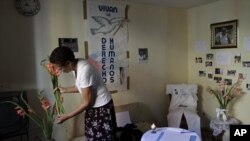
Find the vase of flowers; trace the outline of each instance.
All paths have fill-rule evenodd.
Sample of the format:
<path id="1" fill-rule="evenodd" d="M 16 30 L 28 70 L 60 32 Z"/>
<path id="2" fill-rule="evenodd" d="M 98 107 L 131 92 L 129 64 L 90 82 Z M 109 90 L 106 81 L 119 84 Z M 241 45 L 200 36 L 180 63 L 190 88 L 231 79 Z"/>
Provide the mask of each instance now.
<path id="1" fill-rule="evenodd" d="M 27 101 L 26 102 L 21 94 L 21 97 L 23 104 L 21 105 L 13 101 L 6 101 L 3 103 L 8 103 L 13 104 L 17 107 L 15 109 L 18 115 L 24 117 L 26 116 L 34 122 L 43 132 L 46 141 L 55 141 L 53 138 L 53 128 L 55 117 L 55 115 L 59 115 L 64 113 L 63 100 L 63 99 L 60 92 L 58 88 L 59 84 L 58 83 L 58 79 L 60 74 L 60 70 L 52 64 L 50 63 L 46 60 L 42 60 L 40 64 L 44 67 L 45 67 L 48 72 L 50 76 L 53 87 L 54 99 L 55 97 L 55 102 L 52 106 L 50 103 L 44 96 L 41 92 L 37 95 L 37 97 L 44 112 L 43 116 L 42 117 L 37 114 L 33 108 L 29 105 Z"/>
<path id="2" fill-rule="evenodd" d="M 23 97 L 23 94 L 21 94 L 22 105 L 19 104 L 13 101 L 6 101 L 2 103 L 8 103 L 12 104 L 16 106 L 15 109 L 17 114 L 20 116 L 24 118 L 26 116 L 30 119 L 43 131 L 43 135 L 44 135 L 46 139 L 53 139 L 53 126 L 55 118 L 54 110 L 50 103 L 43 95 L 44 94 L 39 93 L 37 96 L 40 102 L 40 106 L 42 107 L 44 114 L 43 112 L 43 117 L 42 117 L 36 113 L 39 113 L 35 111 L 28 103 Z"/>
<path id="3" fill-rule="evenodd" d="M 217 118 L 220 120 L 226 121 L 228 118 L 228 106 L 231 101 L 237 97 L 243 94 L 242 90 L 241 86 L 240 88 L 243 79 L 242 78 L 238 78 L 237 82 L 235 82 L 232 86 L 226 85 L 228 84 L 224 81 L 222 81 L 219 83 L 219 87 L 217 89 L 213 89 L 209 87 L 208 86 L 207 91 L 211 94 L 215 96 L 220 106 L 220 107 L 216 109 Z"/>

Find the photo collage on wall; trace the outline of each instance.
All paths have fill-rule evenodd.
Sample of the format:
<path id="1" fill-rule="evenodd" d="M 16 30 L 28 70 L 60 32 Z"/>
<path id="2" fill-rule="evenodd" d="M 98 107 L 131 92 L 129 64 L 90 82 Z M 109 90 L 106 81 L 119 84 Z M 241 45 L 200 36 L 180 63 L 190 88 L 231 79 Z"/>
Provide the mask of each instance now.
<path id="1" fill-rule="evenodd" d="M 220 52 L 216 53 L 207 53 L 203 56 L 196 56 L 195 59 L 195 64 L 203 66 L 198 71 L 198 76 L 202 78 L 205 78 L 210 81 L 214 81 L 215 83 L 219 83 L 223 80 L 228 84 L 226 85 L 230 85 L 234 84 L 233 79 L 236 79 L 241 78 L 246 79 L 247 75 L 248 74 L 240 72 L 234 67 L 225 67 L 229 69 L 225 69 L 223 66 L 231 65 L 235 65 L 237 66 L 236 68 L 240 67 L 245 68 L 250 68 L 250 61 L 242 61 L 241 54 L 239 53 L 234 54 L 231 52 Z M 246 82 L 246 89 L 250 91 L 250 82 Z"/>

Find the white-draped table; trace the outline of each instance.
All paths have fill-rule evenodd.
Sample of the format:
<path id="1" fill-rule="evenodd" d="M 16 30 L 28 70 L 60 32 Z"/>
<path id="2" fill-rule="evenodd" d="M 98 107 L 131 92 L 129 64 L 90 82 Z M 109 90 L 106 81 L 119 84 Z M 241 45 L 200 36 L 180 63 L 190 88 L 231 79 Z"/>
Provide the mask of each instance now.
<path id="1" fill-rule="evenodd" d="M 194 132 L 187 130 L 179 128 L 169 127 L 160 127 L 162 128 L 157 128 L 155 129 L 156 133 L 152 132 L 152 130 L 148 130 L 148 131 L 144 133 L 141 139 L 141 141 L 201 141 L 201 140 L 198 134 Z"/>
<path id="2" fill-rule="evenodd" d="M 210 127 L 213 131 L 213 136 L 217 138 L 215 140 L 221 140 L 221 136 L 223 141 L 229 141 L 229 133 L 230 125 L 236 125 L 240 124 L 240 121 L 232 117 L 230 118 L 226 121 L 222 121 L 216 118 L 211 120 L 210 123 Z"/>
<path id="3" fill-rule="evenodd" d="M 236 124 L 236 125 L 240 123 L 239 120 L 238 120 L 234 118 L 230 118 L 226 121 L 222 121 L 217 119 L 217 118 L 213 119 L 212 119 L 210 123 L 210 127 L 213 131 L 213 135 L 216 136 L 223 132 L 224 131 L 230 130 L 229 129 L 230 125 L 235 124 Z"/>

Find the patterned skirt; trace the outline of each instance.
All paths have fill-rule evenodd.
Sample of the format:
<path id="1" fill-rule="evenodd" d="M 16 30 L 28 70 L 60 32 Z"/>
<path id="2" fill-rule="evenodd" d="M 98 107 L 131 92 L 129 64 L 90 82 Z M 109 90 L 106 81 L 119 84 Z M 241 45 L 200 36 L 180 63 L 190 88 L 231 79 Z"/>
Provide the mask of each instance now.
<path id="1" fill-rule="evenodd" d="M 85 135 L 87 139 L 87 141 L 114 141 L 115 139 L 116 122 L 115 111 L 113 101 L 112 99 L 109 103 L 103 106 L 95 108 L 90 108 L 86 109 L 85 118 Z"/>

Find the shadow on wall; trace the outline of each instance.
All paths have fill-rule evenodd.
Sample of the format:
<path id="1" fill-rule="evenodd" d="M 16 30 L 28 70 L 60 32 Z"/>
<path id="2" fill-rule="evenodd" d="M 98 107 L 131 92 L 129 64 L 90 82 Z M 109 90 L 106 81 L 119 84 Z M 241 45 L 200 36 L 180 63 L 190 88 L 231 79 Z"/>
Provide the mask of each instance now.
<path id="1" fill-rule="evenodd" d="M 1 64 L 0 75 L 0 90 L 15 90 L 36 89 L 37 79 L 36 65 L 41 62 L 36 62 L 35 45 L 35 38 L 34 19 L 31 17 L 26 17 L 18 13 L 13 7 L 13 1 L 4 0 L 0 2 L 2 7 L 0 10 L 0 17 L 3 17 L 8 12 L 8 18 L 4 18 L 0 23 L 0 44 L 1 48 L 0 55 Z"/>
<path id="2" fill-rule="evenodd" d="M 207 117 L 203 111 L 203 107 L 204 108 L 202 105 L 203 101 L 202 97 L 203 87 L 200 85 L 198 85 L 198 91 L 197 95 L 198 97 L 198 101 L 197 105 L 198 115 L 200 116 L 201 120 L 201 127 L 204 128 L 209 128 L 209 125 L 210 121 Z"/>
<path id="3" fill-rule="evenodd" d="M 82 113 L 70 119 L 68 120 L 70 121 L 65 122 L 66 124 L 65 123 L 66 128 L 67 136 L 69 140 L 73 140 L 75 138 L 79 137 L 83 137 L 85 133 L 84 117 L 84 113 Z"/>

